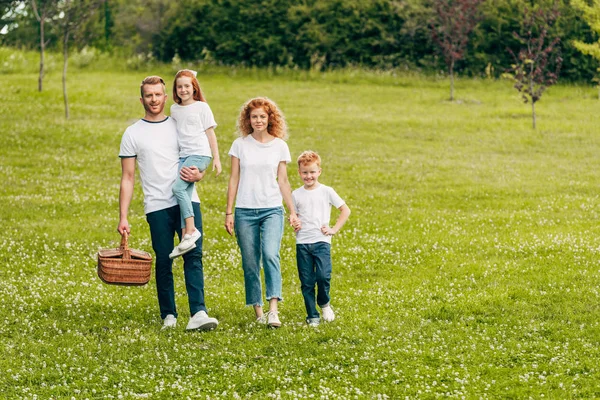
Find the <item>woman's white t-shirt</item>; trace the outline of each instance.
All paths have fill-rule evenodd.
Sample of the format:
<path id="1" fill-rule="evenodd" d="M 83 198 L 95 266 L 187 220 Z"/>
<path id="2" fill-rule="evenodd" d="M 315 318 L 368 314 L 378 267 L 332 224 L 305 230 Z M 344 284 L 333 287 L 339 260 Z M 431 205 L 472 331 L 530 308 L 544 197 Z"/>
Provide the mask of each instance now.
<path id="1" fill-rule="evenodd" d="M 177 104 L 172 105 L 170 111 L 171 117 L 176 121 L 179 146 L 179 158 L 196 155 L 212 157 L 209 141 L 205 133 L 206 130 L 217 126 L 213 113 L 208 104 L 204 102 L 196 101 L 194 103 L 184 106 Z"/>
<path id="2" fill-rule="evenodd" d="M 266 143 L 259 142 L 250 135 L 238 138 L 233 142 L 228 155 L 238 158 L 240 162 L 240 177 L 236 200 L 236 208 L 270 208 L 282 206 L 282 196 L 277 181 L 277 174 L 279 163 L 283 161 L 287 163 L 291 162 L 291 156 L 287 143 L 281 139 L 276 138 Z"/>

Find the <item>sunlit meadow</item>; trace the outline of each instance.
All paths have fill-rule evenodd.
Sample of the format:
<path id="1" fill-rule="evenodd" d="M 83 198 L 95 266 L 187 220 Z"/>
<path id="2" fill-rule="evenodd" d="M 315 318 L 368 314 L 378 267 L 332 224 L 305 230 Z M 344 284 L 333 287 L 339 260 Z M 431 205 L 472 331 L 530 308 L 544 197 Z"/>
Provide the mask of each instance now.
<path id="1" fill-rule="evenodd" d="M 353 210 L 349 222 L 334 241 L 332 294 L 337 320 L 308 329 L 296 271 L 293 233 L 287 228 L 281 252 L 285 300 L 281 306 L 282 329 L 270 330 L 253 325 L 252 311 L 244 306 L 243 279 L 237 245 L 223 230 L 228 164 L 220 178 L 210 174 L 198 187 L 203 204 L 206 299 L 210 314 L 220 319 L 218 330 L 205 333 L 184 331 L 188 316 L 181 261 L 174 266 L 180 323 L 175 330 L 162 332 L 153 280 L 144 287 L 105 286 L 96 276 L 96 251 L 118 245 L 119 142 L 125 128 L 142 115 L 138 89 L 143 76 L 159 72 L 170 82 L 176 69 L 170 67 L 124 72 L 72 68 L 68 77 L 71 120 L 64 120 L 59 70 L 49 72 L 43 93 L 38 93 L 35 65 L 11 69 L 5 66 L 0 81 L 2 104 L 0 166 L 2 236 L 0 250 L 0 399 L 271 398 L 359 399 L 436 398 L 600 398 L 600 228 L 599 219 L 600 105 L 595 88 L 583 86 L 553 86 L 538 104 L 538 131 L 532 130 L 529 108 L 521 103 L 508 81 L 459 79 L 456 89 L 457 101 L 448 102 L 448 81 L 441 78 L 348 71 L 326 74 L 274 71 L 200 69 L 199 79 L 219 124 L 217 132 L 221 156 L 226 162 L 239 106 L 251 96 L 266 95 L 277 101 L 285 113 L 290 127 L 289 145 L 294 159 L 303 150 L 314 149 L 323 157 L 322 183 L 333 186 Z M 139 180 L 131 210 L 132 247 L 151 251 Z M 292 163 L 288 170 L 293 187 L 301 185 Z"/>

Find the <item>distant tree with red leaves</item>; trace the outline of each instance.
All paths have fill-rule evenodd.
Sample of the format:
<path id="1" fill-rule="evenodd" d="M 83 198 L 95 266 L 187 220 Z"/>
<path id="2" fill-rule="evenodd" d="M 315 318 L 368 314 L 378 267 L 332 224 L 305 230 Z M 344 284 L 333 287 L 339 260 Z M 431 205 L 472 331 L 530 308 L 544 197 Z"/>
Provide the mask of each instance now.
<path id="1" fill-rule="evenodd" d="M 430 24 L 433 41 L 437 44 L 442 53 L 449 72 L 450 80 L 450 101 L 454 100 L 454 68 L 456 62 L 464 57 L 470 34 L 477 25 L 481 17 L 479 10 L 479 6 L 485 0 L 433 0 L 434 16 Z"/>
<path id="2" fill-rule="evenodd" d="M 522 43 L 522 47 L 517 55 L 509 48 L 515 62 L 504 76 L 514 80 L 514 88 L 519 91 L 524 102 L 531 103 L 533 128 L 536 129 L 536 122 L 535 103 L 540 100 L 544 91 L 550 86 L 557 82 L 562 62 L 559 45 L 560 38 L 551 36 L 550 29 L 560 15 L 559 9 L 555 6 L 551 9 L 545 10 L 541 8 L 535 10 L 525 9 L 522 29 L 522 33 L 513 32 L 515 38 Z"/>

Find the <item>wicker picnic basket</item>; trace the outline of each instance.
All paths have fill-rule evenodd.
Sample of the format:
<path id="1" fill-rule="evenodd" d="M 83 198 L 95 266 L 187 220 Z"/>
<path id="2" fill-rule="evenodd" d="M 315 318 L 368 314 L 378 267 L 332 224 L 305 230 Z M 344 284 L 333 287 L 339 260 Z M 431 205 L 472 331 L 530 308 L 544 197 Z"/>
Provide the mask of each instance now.
<path id="1" fill-rule="evenodd" d="M 98 263 L 97 272 L 100 279 L 107 284 L 133 286 L 139 286 L 144 285 L 149 282 L 151 274 L 152 255 L 144 251 L 132 249 L 128 247 L 128 235 L 125 231 L 121 239 L 121 244 L 119 248 L 109 249 L 103 249 L 98 252 Z"/>

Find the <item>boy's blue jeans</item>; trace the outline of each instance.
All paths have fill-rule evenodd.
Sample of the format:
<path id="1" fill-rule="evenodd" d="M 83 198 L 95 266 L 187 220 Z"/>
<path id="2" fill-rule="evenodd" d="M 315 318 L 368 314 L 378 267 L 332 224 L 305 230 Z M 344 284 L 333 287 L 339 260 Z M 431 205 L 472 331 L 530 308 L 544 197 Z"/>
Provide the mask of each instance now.
<path id="1" fill-rule="evenodd" d="M 240 249 L 244 274 L 246 305 L 253 306 L 263 306 L 260 266 L 261 257 L 264 270 L 267 300 L 274 298 L 282 301 L 282 283 L 279 254 L 281 241 L 283 234 L 283 223 L 284 219 L 283 207 L 256 209 L 235 208 L 234 226 L 237 242 Z"/>
<path id="2" fill-rule="evenodd" d="M 331 245 L 325 242 L 319 242 L 308 244 L 296 244 L 296 254 L 298 271 L 301 284 L 301 288 L 307 313 L 307 320 L 319 320 L 320 316 L 316 308 L 316 303 L 321 307 L 328 305 L 330 301 L 330 285 L 332 268 L 331 255 L 330 251 Z M 315 304 L 315 284 L 318 288 Z"/>
<path id="3" fill-rule="evenodd" d="M 173 186 L 172 190 L 178 202 L 181 212 L 181 227 L 185 228 L 185 219 L 194 216 L 192 205 L 192 196 L 194 188 L 194 182 L 187 182 L 178 177 Z M 201 171 L 206 170 L 212 159 L 211 157 L 193 155 L 179 159 L 179 171 L 183 167 L 188 167 L 195 166 Z"/>
<path id="4" fill-rule="evenodd" d="M 155 254 L 155 270 L 156 284 L 161 317 L 163 319 L 169 314 L 178 315 L 176 309 L 174 283 L 172 269 L 173 261 L 169 257 L 174 245 L 174 238 L 175 232 L 181 239 L 180 216 L 180 210 L 178 205 L 169 208 L 149 213 L 145 216 L 150 227 L 152 244 Z M 196 241 L 196 248 L 183 255 L 185 284 L 189 302 L 190 316 L 202 310 L 206 311 L 204 295 L 204 284 L 202 254 L 202 247 L 203 235 Z M 199 203 L 192 203 L 195 212 L 194 221 L 196 227 L 202 234 L 202 217 Z"/>

